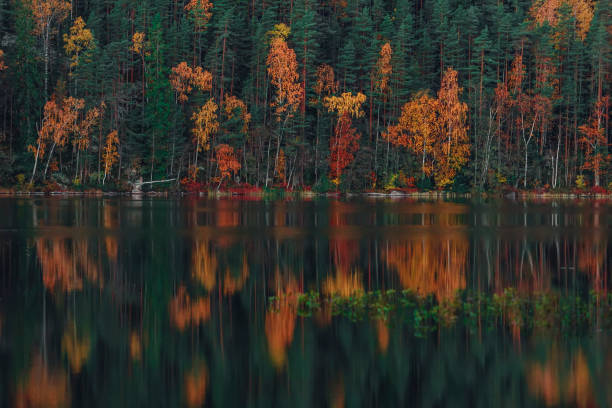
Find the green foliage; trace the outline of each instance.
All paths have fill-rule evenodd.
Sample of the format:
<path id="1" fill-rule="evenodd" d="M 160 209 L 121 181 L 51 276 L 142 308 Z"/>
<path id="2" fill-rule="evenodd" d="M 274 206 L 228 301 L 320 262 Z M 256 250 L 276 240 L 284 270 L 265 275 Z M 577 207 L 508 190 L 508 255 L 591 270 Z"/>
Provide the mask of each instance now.
<path id="1" fill-rule="evenodd" d="M 380 320 L 408 326 L 416 337 L 422 337 L 443 327 L 461 326 L 468 331 L 506 329 L 511 330 L 515 327 L 526 332 L 547 330 L 553 332 L 568 334 L 587 331 L 595 326 L 608 329 L 612 328 L 612 294 L 600 294 L 592 291 L 584 295 L 570 295 L 548 292 L 529 294 L 519 293 L 515 288 L 508 288 L 500 294 L 487 295 L 481 292 L 472 293 L 467 291 L 458 293 L 449 299 L 437 299 L 432 296 L 422 296 L 411 290 L 359 292 L 349 296 L 342 296 L 335 294 L 326 297 L 316 291 L 301 294 L 297 301 L 298 314 L 303 317 L 312 317 L 326 308 L 330 308 L 332 316 L 358 322 L 365 320 Z M 269 301 L 269 308 L 274 309 L 278 299 L 273 297 Z"/>

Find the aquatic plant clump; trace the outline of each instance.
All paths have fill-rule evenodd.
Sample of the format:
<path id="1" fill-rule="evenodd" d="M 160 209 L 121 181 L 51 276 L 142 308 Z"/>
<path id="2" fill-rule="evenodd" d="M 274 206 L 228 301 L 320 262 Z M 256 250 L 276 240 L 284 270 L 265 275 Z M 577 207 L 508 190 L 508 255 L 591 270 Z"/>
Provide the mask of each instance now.
<path id="1" fill-rule="evenodd" d="M 612 330 L 612 293 L 603 293 L 592 291 L 585 295 L 575 294 L 571 295 L 551 292 L 523 294 L 512 287 L 500 293 L 488 294 L 463 291 L 450 298 L 438 299 L 432 295 L 423 296 L 411 290 L 389 290 L 385 291 L 357 292 L 349 296 L 342 296 L 337 294 L 327 295 L 314 291 L 300 294 L 294 304 L 298 315 L 305 318 L 323 315 L 359 322 L 366 320 L 381 320 L 390 325 L 407 325 L 418 338 L 441 328 L 462 327 L 470 331 L 506 328 L 514 333 L 546 331 L 567 334 L 606 330 Z M 277 310 L 283 299 L 279 297 L 270 297 L 268 306 L 271 311 Z"/>

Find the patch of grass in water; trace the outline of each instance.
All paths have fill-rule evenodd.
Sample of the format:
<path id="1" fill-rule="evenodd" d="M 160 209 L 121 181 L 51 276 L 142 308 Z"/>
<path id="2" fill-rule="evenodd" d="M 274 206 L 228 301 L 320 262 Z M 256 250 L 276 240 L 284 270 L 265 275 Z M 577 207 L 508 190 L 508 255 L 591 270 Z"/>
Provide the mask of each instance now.
<path id="1" fill-rule="evenodd" d="M 567 295 L 551 292 L 524 294 L 513 288 L 509 288 L 500 293 L 489 294 L 463 291 L 448 299 L 438 299 L 432 295 L 424 296 L 410 290 L 397 291 L 393 290 L 365 292 L 357 292 L 349 296 L 327 295 L 314 291 L 301 294 L 292 297 L 297 315 L 307 318 L 323 313 L 330 313 L 332 317 L 343 318 L 356 322 L 368 319 L 375 320 L 381 319 L 395 325 L 400 324 L 409 326 L 417 337 L 422 337 L 441 328 L 461 327 L 471 331 L 488 331 L 501 328 L 506 328 L 527 333 L 549 331 L 565 334 L 586 333 L 590 331 L 607 330 L 612 329 L 612 293 L 600 293 L 592 291 L 583 295 Z M 273 311 L 283 298 L 274 297 L 269 299 L 269 306 Z"/>

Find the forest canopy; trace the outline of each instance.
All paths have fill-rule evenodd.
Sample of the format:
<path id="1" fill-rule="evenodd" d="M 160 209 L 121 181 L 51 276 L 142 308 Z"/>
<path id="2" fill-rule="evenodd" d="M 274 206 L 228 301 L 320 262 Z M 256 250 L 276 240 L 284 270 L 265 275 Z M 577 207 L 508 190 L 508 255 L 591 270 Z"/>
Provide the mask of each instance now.
<path id="1" fill-rule="evenodd" d="M 176 180 L 190 186 L 238 186 L 358 190 L 393 188 L 428 188 L 460 191 L 511 188 L 608 188 L 612 184 L 609 122 L 612 52 L 612 0 L 515 0 L 470 2 L 461 0 L 153 0 L 145 3 L 126 0 L 6 0 L 0 8 L 0 186 L 56 184 L 122 189 L 136 181 Z"/>

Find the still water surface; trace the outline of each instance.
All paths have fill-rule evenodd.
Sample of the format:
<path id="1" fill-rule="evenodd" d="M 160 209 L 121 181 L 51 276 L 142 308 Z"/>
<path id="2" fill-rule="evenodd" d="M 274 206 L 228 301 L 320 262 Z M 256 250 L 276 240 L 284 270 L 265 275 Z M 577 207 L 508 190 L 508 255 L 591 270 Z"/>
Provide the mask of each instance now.
<path id="1" fill-rule="evenodd" d="M 445 328 L 421 339 L 400 323 L 367 320 L 356 322 L 326 314 L 303 318 L 293 310 L 270 311 L 269 297 L 314 290 L 326 294 L 348 295 L 361 291 L 408 289 L 441 301 L 462 290 L 498 294 L 511 287 L 522 293 L 545 292 L 576 294 L 608 292 L 611 202 L 433 202 L 406 200 L 337 199 L 258 201 L 189 199 L 2 198 L 0 204 L 0 406 L 34 407 L 91 406 L 338 407 L 385 406 L 606 406 L 612 404 L 612 344 L 605 330 L 578 335 L 548 334 L 517 336 L 503 330 L 475 334 L 459 328 Z"/>

